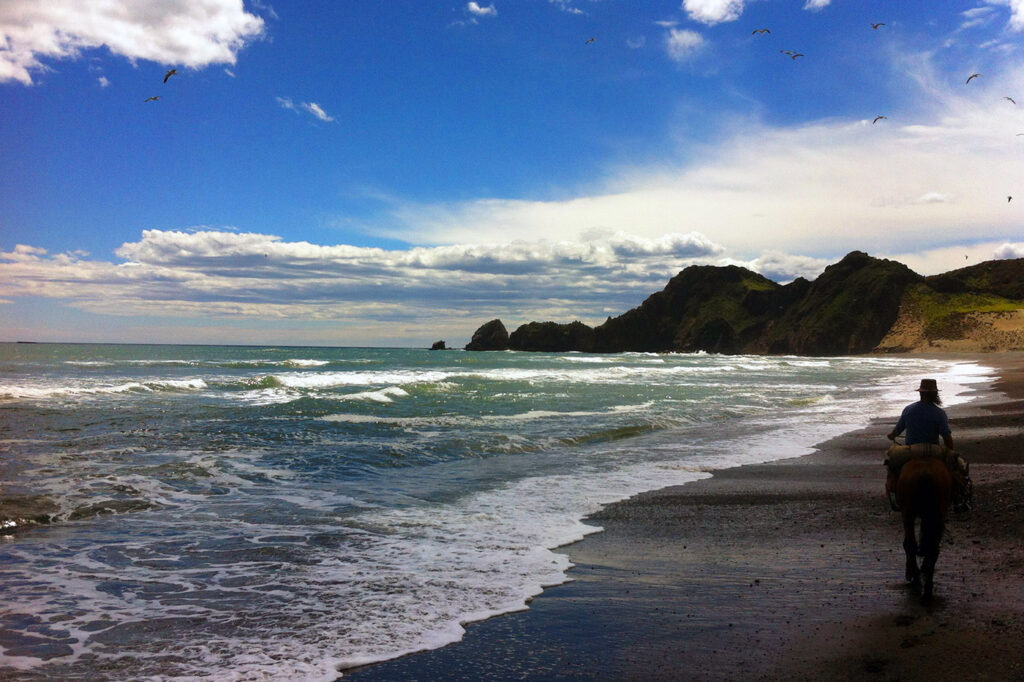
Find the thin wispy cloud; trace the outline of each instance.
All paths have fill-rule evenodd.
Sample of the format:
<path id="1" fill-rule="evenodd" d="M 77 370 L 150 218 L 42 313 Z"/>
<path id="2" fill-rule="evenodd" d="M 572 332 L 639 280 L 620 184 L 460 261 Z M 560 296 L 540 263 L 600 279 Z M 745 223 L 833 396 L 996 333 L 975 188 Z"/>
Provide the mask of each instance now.
<path id="1" fill-rule="evenodd" d="M 826 7 L 831 4 L 831 0 L 807 0 L 804 6 L 804 9 L 812 11 L 817 11 L 822 9 Z"/>
<path id="2" fill-rule="evenodd" d="M 926 60 L 905 62 L 923 71 L 898 82 L 908 92 L 908 109 L 889 113 L 887 126 L 871 125 L 871 119 L 834 119 L 798 126 L 770 126 L 744 119 L 702 147 L 691 142 L 677 160 L 668 152 L 659 164 L 612 169 L 600 186 L 564 200 L 492 199 L 447 203 L 398 205 L 390 208 L 388 236 L 419 244 L 451 241 L 500 241 L 500 235 L 515 234 L 529 240 L 555 233 L 576 239 L 597 225 L 653 238 L 668 232 L 698 232 L 712 236 L 732 254 L 760 254 L 772 249 L 792 253 L 840 255 L 868 244 L 891 253 L 909 249 L 911 244 L 923 250 L 958 241 L 1005 239 L 1021 231 L 1017 203 L 1009 203 L 1024 147 L 1019 109 L 1001 101 L 1004 92 L 1024 92 L 1024 68 L 964 86 L 962 82 L 944 83 L 929 73 Z"/>
<path id="3" fill-rule="evenodd" d="M 0 81 L 18 81 L 26 85 L 33 84 L 35 75 L 46 70 L 46 61 L 77 57 L 82 50 L 102 47 L 131 60 L 139 59 L 198 68 L 217 63 L 235 64 L 238 52 L 247 44 L 264 33 L 264 19 L 245 11 L 242 3 L 235 0 L 170 0 L 154 3 L 83 2 L 75 0 L 48 0 L 44 2 L 18 1 L 0 3 Z"/>
<path id="4" fill-rule="evenodd" d="M 318 103 L 314 102 L 306 102 L 301 105 L 304 110 L 314 115 L 314 116 L 322 121 L 328 122 L 332 122 L 335 120 L 332 116 L 328 115 Z"/>
<path id="5" fill-rule="evenodd" d="M 585 14 L 585 12 L 577 7 L 575 5 L 571 0 L 548 0 L 562 11 L 570 14 L 581 15 Z"/>
<path id="6" fill-rule="evenodd" d="M 1010 14 L 1009 27 L 1015 31 L 1020 31 L 1024 30 L 1024 0 L 983 0 L 990 5 L 1006 7 L 1010 8 Z"/>
<path id="7" fill-rule="evenodd" d="M 287 97 L 275 97 L 276 101 L 282 108 L 293 111 L 297 113 L 308 113 L 325 122 L 332 122 L 336 119 L 326 113 L 319 103 L 313 102 L 296 102 Z"/>

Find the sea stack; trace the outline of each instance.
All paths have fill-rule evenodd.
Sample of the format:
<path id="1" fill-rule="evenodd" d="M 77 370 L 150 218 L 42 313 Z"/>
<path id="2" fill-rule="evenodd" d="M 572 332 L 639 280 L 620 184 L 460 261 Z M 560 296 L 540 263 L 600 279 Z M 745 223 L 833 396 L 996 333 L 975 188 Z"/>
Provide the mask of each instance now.
<path id="1" fill-rule="evenodd" d="M 473 335 L 470 343 L 465 346 L 465 350 L 470 351 L 482 351 L 505 350 L 509 350 L 509 336 L 507 331 L 500 319 L 494 319 L 481 326 Z"/>

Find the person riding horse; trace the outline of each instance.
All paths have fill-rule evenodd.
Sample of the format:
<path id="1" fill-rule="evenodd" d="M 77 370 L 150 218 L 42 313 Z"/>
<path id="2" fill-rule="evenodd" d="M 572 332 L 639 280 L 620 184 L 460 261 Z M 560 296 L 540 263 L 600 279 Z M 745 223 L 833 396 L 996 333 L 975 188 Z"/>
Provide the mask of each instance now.
<path id="1" fill-rule="evenodd" d="M 954 504 L 959 509 L 966 508 L 970 501 L 970 482 L 968 465 L 955 450 L 947 413 L 940 407 L 941 400 L 935 379 L 922 379 L 918 389 L 920 400 L 905 406 L 897 423 L 887 437 L 891 442 L 906 430 L 905 446 L 895 445 L 889 448 L 885 462 L 889 470 L 886 489 L 891 501 L 896 481 L 903 464 L 911 458 L 933 456 L 942 459 L 950 470 L 954 484 Z M 942 445 L 938 444 L 941 437 Z"/>

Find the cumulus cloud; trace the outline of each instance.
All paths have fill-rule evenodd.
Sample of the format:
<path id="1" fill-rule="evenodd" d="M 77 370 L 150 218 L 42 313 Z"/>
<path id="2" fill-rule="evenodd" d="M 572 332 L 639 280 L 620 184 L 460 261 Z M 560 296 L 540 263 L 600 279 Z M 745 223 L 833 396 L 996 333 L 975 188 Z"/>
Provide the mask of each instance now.
<path id="1" fill-rule="evenodd" d="M 238 53 L 248 42 L 263 35 L 264 20 L 247 12 L 239 0 L 164 0 L 157 2 L 58 0 L 6 0 L 0 4 L 0 82 L 14 80 L 30 86 L 33 82 L 33 73 L 46 69 L 43 60 L 77 57 L 82 50 L 104 46 L 114 53 L 132 60 L 140 59 L 197 68 L 216 63 L 235 64 Z"/>
<path id="2" fill-rule="evenodd" d="M 343 320 L 421 319 L 446 313 L 476 320 L 505 311 L 524 318 L 542 315 L 580 316 L 592 322 L 633 307 L 688 264 L 717 261 L 723 253 L 722 247 L 701 234 L 667 234 L 651 238 L 620 232 L 595 230 L 579 241 L 519 241 L 496 244 L 455 244 L 399 250 L 286 241 L 274 235 L 216 230 L 182 231 L 146 230 L 139 241 L 126 243 L 116 250 L 117 262 L 87 260 L 84 253 L 48 254 L 45 249 L 21 244 L 0 256 L 0 297 L 34 296 L 58 299 L 87 311 L 117 315 L 139 314 L 194 317 L 250 316 L 265 319 Z"/>
<path id="3" fill-rule="evenodd" d="M 100 87 L 105 88 L 109 87 L 110 83 L 110 81 L 104 76 L 99 76 L 98 78 L 98 82 L 100 86 Z"/>
<path id="4" fill-rule="evenodd" d="M 682 7 L 693 20 L 710 25 L 735 20 L 742 14 L 744 7 L 744 0 L 684 0 Z"/>
<path id="5" fill-rule="evenodd" d="M 804 6 L 804 9 L 812 11 L 816 11 L 821 9 L 827 6 L 831 3 L 831 0 L 807 0 Z"/>
<path id="6" fill-rule="evenodd" d="M 825 267 L 833 263 L 835 259 L 826 259 L 800 255 L 788 254 L 777 251 L 768 251 L 753 260 L 736 262 L 734 263 L 759 273 L 770 279 L 782 283 L 788 282 L 801 277 L 812 280 L 822 273 Z"/>
<path id="7" fill-rule="evenodd" d="M 1001 260 L 1004 259 L 1011 259 L 1024 258 L 1024 242 L 1011 243 L 1007 242 L 995 249 L 993 253 L 993 258 Z"/>
<path id="8" fill-rule="evenodd" d="M 691 58 L 704 44 L 704 39 L 699 33 L 685 29 L 679 29 L 671 28 L 666 35 L 666 49 L 670 58 L 677 62 L 684 62 Z"/>
<path id="9" fill-rule="evenodd" d="M 472 1 L 467 3 L 466 9 L 471 14 L 478 17 L 490 17 L 497 16 L 498 12 L 493 3 L 491 5 L 484 7 L 475 2 Z"/>

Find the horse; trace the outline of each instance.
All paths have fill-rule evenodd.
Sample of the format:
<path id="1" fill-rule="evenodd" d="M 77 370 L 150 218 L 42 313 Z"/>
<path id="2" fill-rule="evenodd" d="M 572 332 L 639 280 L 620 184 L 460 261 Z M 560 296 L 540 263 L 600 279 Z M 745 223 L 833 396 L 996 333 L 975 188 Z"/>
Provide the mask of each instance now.
<path id="1" fill-rule="evenodd" d="M 903 545 L 906 555 L 906 579 L 916 593 L 922 589 L 922 576 L 923 580 L 922 600 L 926 602 L 931 600 L 933 592 L 933 576 L 952 493 L 952 477 L 945 463 L 939 457 L 918 457 L 906 462 L 901 469 L 896 486 L 896 498 L 901 511 L 904 531 Z M 915 529 L 916 519 L 920 519 L 920 542 L 916 536 Z M 917 555 L 922 557 L 921 566 L 917 565 Z"/>

